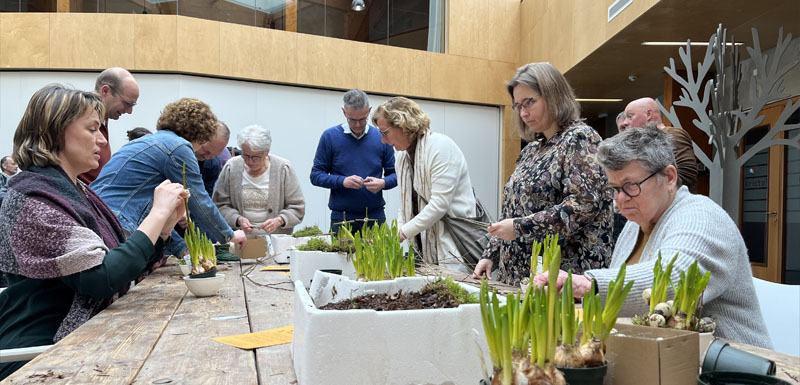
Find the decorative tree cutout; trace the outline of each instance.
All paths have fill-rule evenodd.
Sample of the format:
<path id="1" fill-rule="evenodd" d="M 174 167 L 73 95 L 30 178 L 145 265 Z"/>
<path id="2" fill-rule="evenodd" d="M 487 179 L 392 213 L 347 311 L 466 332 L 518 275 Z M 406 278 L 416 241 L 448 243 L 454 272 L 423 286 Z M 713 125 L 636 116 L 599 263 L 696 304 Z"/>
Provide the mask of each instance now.
<path id="1" fill-rule="evenodd" d="M 784 94 L 783 77 L 800 62 L 800 45 L 791 55 L 787 64 L 779 68 L 780 62 L 791 43 L 791 33 L 784 38 L 781 27 L 774 55 L 762 55 L 757 29 L 752 29 L 753 47 L 746 48 L 753 62 L 752 80 L 748 89 L 753 107 L 745 111 L 739 106 L 738 93 L 742 74 L 739 50 L 732 35 L 730 42 L 726 41 L 727 30 L 720 25 L 710 38 L 703 61 L 697 64 L 697 70 L 695 74 L 691 57 L 691 41 L 679 49 L 679 55 L 687 71 L 685 79 L 677 71 L 674 59 L 670 59 L 670 66 L 664 68 L 668 75 L 682 86 L 681 95 L 674 105 L 691 108 L 698 116 L 692 123 L 708 136 L 712 149 L 711 157 L 707 156 L 697 144 L 693 143 L 694 153 L 710 172 L 710 197 L 728 212 L 734 221 L 738 223 L 740 194 L 741 166 L 761 150 L 777 145 L 791 146 L 800 149 L 800 134 L 791 139 L 775 138 L 780 133 L 800 127 L 800 124 L 789 124 L 788 119 L 800 106 L 800 101 L 793 103 L 789 100 L 776 122 L 763 137 L 745 151 L 742 151 L 743 139 L 750 130 L 760 125 L 765 119 L 761 111 L 766 104 L 789 97 Z M 677 128 L 681 126 L 673 105 L 668 112 L 660 102 L 660 109 Z M 703 79 L 708 75 L 713 63 L 715 72 L 714 77 L 703 84 Z M 726 74 L 726 60 L 729 61 L 730 68 Z"/>

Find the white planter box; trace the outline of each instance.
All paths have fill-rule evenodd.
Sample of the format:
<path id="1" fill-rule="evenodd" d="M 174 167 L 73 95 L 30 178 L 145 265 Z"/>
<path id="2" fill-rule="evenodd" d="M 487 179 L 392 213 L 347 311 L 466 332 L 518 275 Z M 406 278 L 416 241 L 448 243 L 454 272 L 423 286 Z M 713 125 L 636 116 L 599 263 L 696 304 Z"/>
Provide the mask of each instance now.
<path id="1" fill-rule="evenodd" d="M 293 344 L 293 362 L 298 383 L 302 385 L 317 384 L 477 384 L 483 375 L 475 342 L 477 340 L 483 349 L 488 370 L 492 367 L 486 343 L 478 304 L 461 305 L 457 308 L 389 311 L 359 310 L 318 310 L 319 306 L 368 293 L 389 293 L 417 291 L 435 277 L 421 277 L 399 278 L 391 281 L 363 282 L 353 281 L 341 276 L 317 272 L 309 291 L 305 290 L 302 282 L 295 281 L 295 302 Z M 463 285 L 470 292 L 479 292 L 479 288 Z"/>
<path id="2" fill-rule="evenodd" d="M 312 238 L 319 238 L 330 242 L 330 235 L 323 235 L 312 237 L 302 237 L 296 238 L 291 235 L 285 234 L 270 234 L 270 240 L 272 247 L 271 253 L 272 253 L 275 262 L 281 264 L 289 263 L 291 251 L 292 247 L 305 244 Z"/>
<path id="3" fill-rule="evenodd" d="M 302 281 L 305 288 L 310 287 L 316 270 L 341 271 L 341 275 L 353 279 L 357 278 L 355 268 L 346 254 L 316 251 L 300 251 L 293 247 L 290 250 L 290 276 L 292 281 Z"/>

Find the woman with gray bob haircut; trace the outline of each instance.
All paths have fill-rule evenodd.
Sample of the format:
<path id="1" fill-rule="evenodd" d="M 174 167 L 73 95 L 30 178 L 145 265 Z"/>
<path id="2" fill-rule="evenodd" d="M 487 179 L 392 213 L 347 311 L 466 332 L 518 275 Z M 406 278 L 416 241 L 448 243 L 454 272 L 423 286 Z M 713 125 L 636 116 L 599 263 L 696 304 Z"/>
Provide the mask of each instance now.
<path id="1" fill-rule="evenodd" d="M 269 233 L 291 234 L 294 226 L 300 223 L 304 217 L 305 207 L 304 200 L 295 171 L 288 160 L 270 153 L 272 141 L 269 131 L 258 125 L 251 125 L 243 129 L 237 137 L 242 154 L 230 159 L 223 168 L 213 194 L 212 199 L 219 209 L 225 219 L 231 227 L 238 227 L 250 234 L 257 228 Z"/>
<path id="2" fill-rule="evenodd" d="M 634 282 L 632 293 L 640 293 L 651 286 L 653 279 L 653 269 L 659 254 L 668 260 L 677 255 L 670 279 L 678 283 L 681 273 L 697 260 L 701 272 L 711 271 L 710 281 L 702 297 L 703 315 L 716 319 L 716 336 L 766 348 L 771 347 L 754 288 L 746 246 L 737 226 L 720 206 L 705 196 L 690 193 L 687 187 L 678 185 L 678 175 L 672 150 L 670 134 L 660 129 L 646 128 L 630 128 L 604 141 L 598 149 L 598 159 L 605 169 L 614 198 L 620 211 L 628 220 L 617 241 L 609 268 L 588 270 L 581 275 L 573 275 L 573 286 L 577 297 L 582 296 L 594 280 L 604 302 L 610 281 L 616 278 L 619 269 L 623 264 L 627 265 L 626 279 Z M 649 306 L 636 295 L 630 295 L 623 305 L 619 316 L 628 317 L 649 313 Z M 537 283 L 546 281 L 546 276 L 536 276 Z"/>

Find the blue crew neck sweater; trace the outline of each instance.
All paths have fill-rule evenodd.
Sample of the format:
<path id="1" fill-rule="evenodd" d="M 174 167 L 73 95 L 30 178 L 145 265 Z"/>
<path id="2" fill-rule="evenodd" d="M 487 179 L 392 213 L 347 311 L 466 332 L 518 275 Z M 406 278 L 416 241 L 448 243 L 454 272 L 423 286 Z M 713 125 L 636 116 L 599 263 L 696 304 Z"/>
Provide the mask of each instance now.
<path id="1" fill-rule="evenodd" d="M 356 190 L 345 188 L 342 183 L 347 176 L 356 175 L 365 178 L 370 176 L 384 179 L 386 183 L 384 191 L 398 186 L 395 171 L 394 148 L 381 142 L 381 135 L 376 127 L 371 126 L 366 134 L 359 139 L 345 132 L 341 124 L 324 130 L 318 145 L 310 177 L 313 185 L 331 189 L 328 207 L 332 210 L 331 219 L 335 220 L 364 218 L 367 213 L 370 218 L 385 219 L 384 207 L 385 203 L 381 192 L 373 194 L 364 187 Z"/>

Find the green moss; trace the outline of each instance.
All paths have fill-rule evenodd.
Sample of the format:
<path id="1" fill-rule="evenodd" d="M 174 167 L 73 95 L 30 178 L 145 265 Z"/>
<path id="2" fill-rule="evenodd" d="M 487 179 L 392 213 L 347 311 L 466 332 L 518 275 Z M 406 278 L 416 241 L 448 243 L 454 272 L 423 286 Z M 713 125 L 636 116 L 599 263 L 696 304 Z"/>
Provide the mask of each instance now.
<path id="1" fill-rule="evenodd" d="M 445 278 L 439 277 L 436 280 L 425 285 L 420 291 L 420 293 L 424 294 L 431 291 L 439 293 L 441 295 L 449 295 L 456 299 L 460 304 L 479 303 L 476 293 L 470 293 L 465 289 L 449 277 Z"/>
<path id="2" fill-rule="evenodd" d="M 293 233 L 292 236 L 297 238 L 301 237 L 305 237 L 322 235 L 323 233 L 319 228 L 319 227 L 315 225 L 313 226 L 308 226 L 301 229 Z"/>

